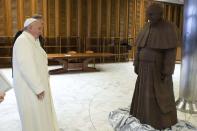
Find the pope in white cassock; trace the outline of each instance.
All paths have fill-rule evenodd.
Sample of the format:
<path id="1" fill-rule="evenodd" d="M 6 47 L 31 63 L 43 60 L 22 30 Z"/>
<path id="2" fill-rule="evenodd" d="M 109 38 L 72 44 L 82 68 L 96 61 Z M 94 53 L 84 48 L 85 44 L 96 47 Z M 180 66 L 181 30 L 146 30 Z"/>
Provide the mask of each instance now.
<path id="1" fill-rule="evenodd" d="M 41 21 L 37 20 L 33 18 L 28 18 L 24 24 L 24 29 L 23 33 L 19 36 L 14 44 L 13 51 L 13 85 L 15 92 L 20 117 L 22 125 L 22 131 L 59 131 L 56 118 L 56 114 L 54 108 L 50 88 L 48 70 L 48 64 L 47 55 L 40 45 L 38 38 L 42 33 L 43 26 Z"/>

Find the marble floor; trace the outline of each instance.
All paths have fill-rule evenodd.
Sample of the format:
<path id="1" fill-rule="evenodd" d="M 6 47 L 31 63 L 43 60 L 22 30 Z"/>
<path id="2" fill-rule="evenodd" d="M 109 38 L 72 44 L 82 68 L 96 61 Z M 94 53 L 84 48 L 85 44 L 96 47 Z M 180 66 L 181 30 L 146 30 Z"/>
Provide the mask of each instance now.
<path id="1" fill-rule="evenodd" d="M 136 77 L 133 71 L 132 61 L 127 63 L 105 64 L 97 64 L 96 67 L 100 70 L 99 72 L 85 73 L 78 73 L 58 75 L 53 75 L 50 77 L 51 87 L 55 107 L 58 119 L 59 126 L 62 131 L 113 131 L 112 127 L 109 125 L 108 118 L 109 112 L 121 107 L 122 108 L 127 107 L 130 105 L 134 88 Z M 13 89 L 7 92 L 4 102 L 0 104 L 0 131 L 21 131 L 21 127 L 14 93 Z M 177 100 L 179 91 L 180 64 L 176 65 L 175 73 L 173 76 L 175 96 Z M 197 126 L 197 115 L 191 115 L 179 112 L 178 113 L 178 118 L 182 120 L 186 120 Z M 11 74 L 11 69 L 0 69 L 10 81 L 12 81 Z M 58 68 L 56 67 L 48 67 L 51 68 Z"/>

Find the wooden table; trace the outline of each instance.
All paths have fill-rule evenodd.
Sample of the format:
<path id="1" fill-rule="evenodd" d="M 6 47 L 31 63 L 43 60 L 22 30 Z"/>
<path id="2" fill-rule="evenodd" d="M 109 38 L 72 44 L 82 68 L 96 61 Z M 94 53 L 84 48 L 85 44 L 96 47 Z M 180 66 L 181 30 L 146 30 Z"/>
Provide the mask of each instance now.
<path id="1" fill-rule="evenodd" d="M 60 65 L 62 65 L 62 68 L 54 69 L 49 71 L 49 74 L 59 74 L 68 72 L 73 71 L 79 71 L 88 72 L 97 71 L 97 70 L 94 65 L 94 67 L 88 67 L 88 64 L 93 60 L 96 58 L 105 57 L 110 57 L 114 55 L 111 53 L 74 53 L 72 54 L 48 54 L 48 58 L 49 60 L 53 60 L 59 62 Z M 73 62 L 73 59 L 77 59 L 81 61 L 79 62 Z"/>

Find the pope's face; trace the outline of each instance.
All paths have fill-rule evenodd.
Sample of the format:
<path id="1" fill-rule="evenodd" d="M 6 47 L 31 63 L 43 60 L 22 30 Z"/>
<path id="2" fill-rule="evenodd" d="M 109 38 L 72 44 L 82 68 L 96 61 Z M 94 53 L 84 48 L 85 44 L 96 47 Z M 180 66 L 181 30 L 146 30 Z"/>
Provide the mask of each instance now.
<path id="1" fill-rule="evenodd" d="M 30 27 L 30 31 L 32 35 L 36 38 L 38 38 L 41 34 L 42 36 L 43 25 L 41 21 L 37 21 L 33 23 L 32 24 Z"/>

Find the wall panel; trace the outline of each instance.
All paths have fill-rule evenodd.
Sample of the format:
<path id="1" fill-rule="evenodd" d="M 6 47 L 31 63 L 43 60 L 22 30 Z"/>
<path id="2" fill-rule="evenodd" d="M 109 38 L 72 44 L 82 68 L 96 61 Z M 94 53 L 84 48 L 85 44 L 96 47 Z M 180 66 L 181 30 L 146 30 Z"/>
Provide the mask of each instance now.
<path id="1" fill-rule="evenodd" d="M 70 50 L 74 50 L 78 52 L 84 52 L 87 50 L 92 50 L 96 52 L 110 52 L 117 55 L 111 59 L 111 62 L 128 61 L 128 52 L 126 44 L 132 45 L 133 47 L 129 55 L 132 59 L 135 51 L 134 45 L 136 36 L 146 21 L 145 12 L 147 7 L 153 0 L 0 0 L 0 21 L 0 48 L 4 53 L 0 54 L 0 58 L 2 58 L 5 63 L 9 61 L 6 57 L 10 58 L 11 46 L 12 37 L 17 31 L 22 29 L 25 18 L 32 16 L 34 14 L 39 14 L 43 15 L 44 21 L 44 34 L 45 40 L 44 49 L 49 53 L 64 53 Z M 180 5 L 161 3 L 165 10 L 164 13 L 164 17 L 171 21 L 179 27 L 177 31 L 181 36 L 182 30 L 183 7 Z M 109 59 L 100 58 L 97 62 L 107 62 Z M 181 55 L 176 55 L 179 60 Z M 5 49 L 5 44 L 9 45 Z M 7 55 L 4 54 L 8 51 Z"/>
<path id="2" fill-rule="evenodd" d="M 0 22 L 1 20 L 0 25 L 0 36 L 6 36 L 6 25 L 5 27 L 6 22 L 5 18 L 6 14 L 5 10 L 6 10 L 5 6 L 2 5 L 5 5 L 5 1 L 4 0 L 0 0 L 0 6 L 1 4 L 0 8 L 0 12 L 3 12 L 1 13 L 0 14 Z"/>

